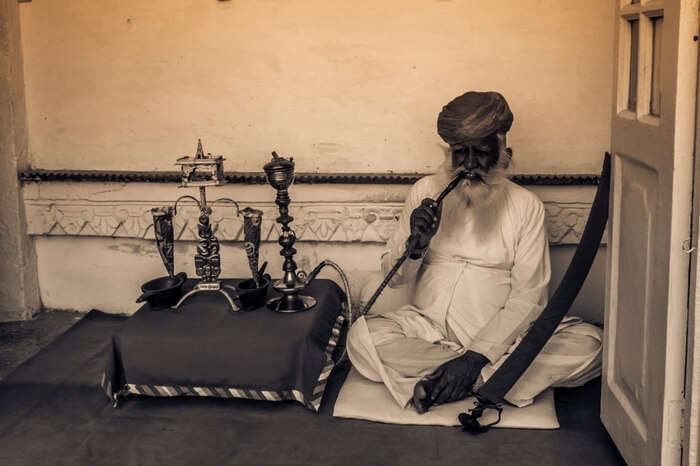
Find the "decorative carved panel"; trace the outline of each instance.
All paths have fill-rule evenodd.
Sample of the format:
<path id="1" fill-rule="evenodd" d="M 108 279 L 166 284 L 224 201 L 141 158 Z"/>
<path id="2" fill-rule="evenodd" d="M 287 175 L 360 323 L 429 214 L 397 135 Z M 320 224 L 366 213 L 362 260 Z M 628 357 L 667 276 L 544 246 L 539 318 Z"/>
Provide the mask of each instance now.
<path id="1" fill-rule="evenodd" d="M 151 208 L 162 204 L 145 201 L 111 201 L 28 199 L 25 204 L 29 235 L 91 236 L 141 238 L 153 239 Z M 401 203 L 348 202 L 344 203 L 303 202 L 290 205 L 290 214 L 295 218 L 291 225 L 300 241 L 343 242 L 386 242 L 392 233 L 401 212 Z M 578 244 L 590 210 L 590 203 L 545 202 L 550 244 Z M 223 241 L 243 241 L 243 217 L 238 217 L 231 206 L 223 204 L 215 207 L 212 216 L 213 227 L 218 238 Z M 197 206 L 181 204 L 174 219 L 175 238 L 179 240 L 195 240 L 198 212 Z M 277 241 L 280 225 L 274 222 L 279 213 L 274 203 L 257 203 L 250 206 L 263 211 L 263 220 L 261 241 Z"/>

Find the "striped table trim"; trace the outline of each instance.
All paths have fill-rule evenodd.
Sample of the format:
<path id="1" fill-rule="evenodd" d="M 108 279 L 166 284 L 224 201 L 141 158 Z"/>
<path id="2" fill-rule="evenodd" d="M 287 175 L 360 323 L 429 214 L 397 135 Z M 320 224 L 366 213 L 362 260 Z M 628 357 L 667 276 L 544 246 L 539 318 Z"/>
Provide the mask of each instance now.
<path id="1" fill-rule="evenodd" d="M 272 401 L 282 401 L 295 400 L 314 411 L 318 411 L 324 394 L 328 377 L 336 363 L 333 359 L 333 355 L 339 341 L 342 327 L 346 319 L 343 314 L 339 314 L 332 329 L 331 334 L 325 349 L 325 364 L 313 389 L 310 399 L 306 399 L 300 390 L 281 390 L 277 391 L 269 390 L 247 389 L 235 387 L 205 386 L 163 385 L 141 384 L 125 384 L 123 388 L 114 392 L 110 378 L 105 371 L 102 374 L 100 385 L 116 406 L 120 397 L 132 394 L 161 397 L 190 396 L 228 398 L 239 398 Z"/>

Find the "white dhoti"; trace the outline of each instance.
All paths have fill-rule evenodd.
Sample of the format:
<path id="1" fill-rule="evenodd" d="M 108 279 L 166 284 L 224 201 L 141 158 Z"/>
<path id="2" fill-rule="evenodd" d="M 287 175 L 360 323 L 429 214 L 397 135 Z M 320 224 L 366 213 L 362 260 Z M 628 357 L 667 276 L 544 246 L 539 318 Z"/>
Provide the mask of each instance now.
<path id="1" fill-rule="evenodd" d="M 423 337 L 429 335 L 434 336 L 437 330 L 431 322 L 408 305 L 398 310 L 381 315 L 372 315 L 367 318 L 361 317 L 353 325 L 348 335 L 347 350 L 352 363 L 362 375 L 371 380 L 384 383 L 399 405 L 404 407 L 412 397 L 415 384 L 423 377 L 430 374 L 442 364 L 463 354 L 467 350 L 448 334 L 441 339 L 431 341 Z M 602 330 L 575 317 L 567 317 L 558 327 L 553 335 L 523 375 L 507 394 L 505 400 L 517 406 L 525 406 L 531 403 L 534 397 L 549 387 L 568 387 L 579 386 L 601 374 Z M 480 383 L 489 379 L 519 343 L 519 338 L 498 361 L 483 368 Z"/>

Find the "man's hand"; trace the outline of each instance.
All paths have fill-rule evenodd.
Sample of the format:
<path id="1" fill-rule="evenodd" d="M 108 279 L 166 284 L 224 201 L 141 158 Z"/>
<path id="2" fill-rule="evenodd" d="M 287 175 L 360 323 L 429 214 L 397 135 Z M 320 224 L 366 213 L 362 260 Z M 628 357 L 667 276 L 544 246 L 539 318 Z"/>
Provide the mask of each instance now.
<path id="1" fill-rule="evenodd" d="M 419 258 L 428 246 L 430 241 L 437 231 L 440 222 L 441 212 L 441 206 L 437 206 L 436 202 L 429 198 L 425 198 L 417 208 L 411 213 L 410 222 L 409 253 L 409 257 L 415 259 Z"/>
<path id="2" fill-rule="evenodd" d="M 441 365 L 431 374 L 416 384 L 414 391 L 413 403 L 419 413 L 425 412 L 433 405 L 462 400 L 471 394 L 472 388 L 482 369 L 489 361 L 485 356 L 472 351 L 468 351 L 463 355 Z"/>

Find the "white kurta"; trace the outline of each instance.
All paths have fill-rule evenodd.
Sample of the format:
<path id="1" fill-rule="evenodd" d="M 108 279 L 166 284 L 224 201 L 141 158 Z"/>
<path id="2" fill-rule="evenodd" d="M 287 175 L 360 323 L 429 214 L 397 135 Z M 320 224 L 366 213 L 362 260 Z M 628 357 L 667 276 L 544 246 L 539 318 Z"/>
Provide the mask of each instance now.
<path id="1" fill-rule="evenodd" d="M 440 225 L 423 260 L 408 260 L 389 285 L 394 287 L 415 280 L 414 307 L 435 326 L 432 336 L 426 327 L 426 339 L 436 341 L 445 337 L 448 325 L 462 346 L 484 355 L 493 363 L 502 356 L 518 335 L 522 333 L 544 308 L 547 302 L 547 288 L 550 277 L 550 262 L 543 203 L 533 193 L 505 179 L 503 185 L 503 209 L 499 218 L 492 219 L 494 224 L 488 231 L 482 232 L 483 222 L 475 221 L 472 209 L 465 208 L 459 195 L 452 193 L 444 200 Z M 382 261 L 383 272 L 388 272 L 403 251 L 410 232 L 410 214 L 425 197 L 435 198 L 444 187 L 437 185 L 437 176 L 427 176 L 415 183 L 407 197 L 398 228 L 388 244 L 389 248 Z"/>
<path id="2" fill-rule="evenodd" d="M 430 373 L 439 365 L 469 350 L 483 354 L 490 362 L 481 373 L 486 380 L 503 361 L 517 339 L 524 334 L 546 305 L 550 266 L 544 207 L 540 199 L 531 192 L 504 179 L 498 208 L 486 216 L 475 215 L 473 209 L 466 208 L 459 193 L 452 193 L 444 200 L 440 225 L 423 259 L 407 260 L 390 282 L 390 286 L 414 286 L 412 303 L 378 317 L 370 315 L 353 325 L 348 338 L 348 353 L 358 371 L 373 380 L 384 382 L 398 403 L 403 405 L 411 398 L 413 386 L 419 378 Z M 582 383 L 595 376 L 599 370 L 601 332 L 597 327 L 576 321 L 561 326 L 557 334 L 506 398 L 518 405 L 528 404 L 533 396 L 551 385 L 567 386 L 570 379 Z M 444 181 L 436 176 L 427 176 L 415 183 L 407 197 L 399 224 L 382 259 L 382 270 L 386 274 L 403 252 L 410 232 L 410 214 L 426 198 L 435 199 L 444 187 Z"/>

